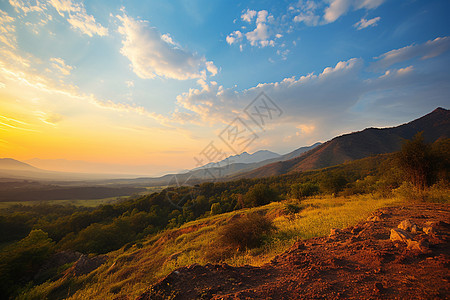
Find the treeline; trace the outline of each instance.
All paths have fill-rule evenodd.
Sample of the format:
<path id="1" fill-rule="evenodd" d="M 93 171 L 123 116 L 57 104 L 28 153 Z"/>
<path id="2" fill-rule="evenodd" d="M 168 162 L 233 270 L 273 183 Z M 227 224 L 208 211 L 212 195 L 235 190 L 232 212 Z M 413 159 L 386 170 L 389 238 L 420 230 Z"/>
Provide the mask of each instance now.
<path id="1" fill-rule="evenodd" d="M 159 192 L 111 205 L 103 205 L 96 208 L 81 208 L 73 206 L 51 205 L 40 204 L 33 206 L 17 205 L 0 212 L 0 243 L 5 246 L 1 249 L 0 262 L 0 293 L 9 295 L 18 289 L 11 282 L 21 285 L 30 281 L 42 262 L 55 251 L 66 250 L 75 250 L 84 253 L 106 253 L 134 243 L 145 237 L 199 218 L 249 207 L 261 206 L 276 201 L 293 198 L 299 199 L 322 194 L 344 195 L 363 194 L 370 193 L 380 197 L 387 197 L 407 184 L 408 188 L 422 190 L 434 184 L 448 185 L 449 179 L 450 139 L 437 141 L 432 145 L 425 144 L 419 134 L 411 141 L 405 142 L 401 152 L 394 154 L 379 155 L 321 170 L 255 179 L 244 179 L 227 182 L 204 183 L 191 187 L 172 187 Z"/>

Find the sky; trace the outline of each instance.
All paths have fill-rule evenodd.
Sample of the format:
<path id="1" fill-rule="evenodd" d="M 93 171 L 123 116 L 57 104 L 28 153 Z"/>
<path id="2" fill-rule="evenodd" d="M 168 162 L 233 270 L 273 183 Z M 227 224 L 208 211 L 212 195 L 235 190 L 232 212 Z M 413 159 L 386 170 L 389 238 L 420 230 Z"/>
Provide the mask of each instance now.
<path id="1" fill-rule="evenodd" d="M 402 0 L 211 1 L 207 0 L 97 1 L 54 0 L 48 1 L 0 0 L 0 155 L 31 163 L 38 167 L 60 171 L 103 172 L 155 175 L 192 168 L 231 155 L 265 149 L 283 154 L 318 141 L 326 141 L 338 135 L 373 127 L 395 126 L 415 119 L 439 107 L 450 108 L 450 0 Z"/>

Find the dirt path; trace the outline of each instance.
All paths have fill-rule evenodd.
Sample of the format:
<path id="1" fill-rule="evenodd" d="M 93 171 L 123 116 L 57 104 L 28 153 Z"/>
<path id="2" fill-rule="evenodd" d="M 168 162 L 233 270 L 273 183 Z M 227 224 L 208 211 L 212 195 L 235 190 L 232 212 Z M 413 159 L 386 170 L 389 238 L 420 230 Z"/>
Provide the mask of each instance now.
<path id="1" fill-rule="evenodd" d="M 324 299 L 450 299 L 449 268 L 450 264 L 450 205 L 419 204 L 406 207 L 389 208 L 378 210 L 369 220 L 322 238 L 315 238 L 297 243 L 286 252 L 276 257 L 268 264 L 261 267 L 233 267 L 226 265 L 194 265 L 176 270 L 158 282 L 137 299 Z M 390 239 L 392 229 L 396 228 L 405 218 L 418 228 L 405 228 L 407 232 L 399 232 L 413 239 L 409 241 L 394 241 Z"/>

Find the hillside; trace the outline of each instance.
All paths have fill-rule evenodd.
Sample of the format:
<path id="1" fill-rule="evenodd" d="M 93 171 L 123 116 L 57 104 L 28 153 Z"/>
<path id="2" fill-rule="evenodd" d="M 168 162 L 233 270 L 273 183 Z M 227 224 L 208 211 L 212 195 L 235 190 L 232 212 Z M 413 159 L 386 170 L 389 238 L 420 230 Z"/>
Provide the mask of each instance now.
<path id="1" fill-rule="evenodd" d="M 336 165 L 349 161 L 379 154 L 394 152 L 400 150 L 401 145 L 403 140 L 412 138 L 417 132 L 423 131 L 426 142 L 432 142 L 438 139 L 450 137 L 450 111 L 442 108 L 437 108 L 436 110 L 420 118 L 405 124 L 396 127 L 379 129 L 377 128 L 369 128 L 362 131 L 343 135 L 335 138 L 313 149 L 298 157 L 285 161 L 276 162 L 248 172 L 242 173 L 233 178 L 254 178 L 284 174 L 297 171 L 313 170 Z"/>
<path id="2" fill-rule="evenodd" d="M 450 295 L 448 280 L 448 265 L 450 261 L 450 224 L 446 223 L 450 218 L 450 211 L 448 205 L 420 205 L 382 209 L 376 212 L 366 221 L 342 230 L 333 230 L 329 237 L 314 238 L 296 243 L 286 252 L 274 258 L 271 262 L 260 267 L 245 266 L 233 267 L 226 264 L 218 265 L 207 264 L 203 266 L 193 265 L 181 268 L 171 273 L 138 298 L 142 300 L 151 299 L 300 299 L 343 299 L 376 299 L 380 298 L 397 299 L 410 299 L 412 295 L 416 299 L 444 299 Z M 406 227 L 405 220 L 418 226 L 418 232 Z M 395 235 L 394 231 L 408 236 L 403 240 Z M 400 231 L 397 226 L 405 229 Z"/>

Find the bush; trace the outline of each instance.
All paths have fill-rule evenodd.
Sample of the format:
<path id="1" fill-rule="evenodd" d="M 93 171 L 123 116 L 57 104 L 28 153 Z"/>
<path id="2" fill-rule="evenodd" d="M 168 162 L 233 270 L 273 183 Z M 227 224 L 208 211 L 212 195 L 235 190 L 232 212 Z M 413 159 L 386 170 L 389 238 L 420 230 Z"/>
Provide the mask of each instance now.
<path id="1" fill-rule="evenodd" d="M 224 246 L 230 245 L 241 250 L 253 248 L 261 246 L 264 238 L 266 236 L 271 232 L 276 229 L 271 220 L 264 216 L 254 213 L 255 214 L 250 214 L 224 227 L 221 233 L 221 241 Z"/>

